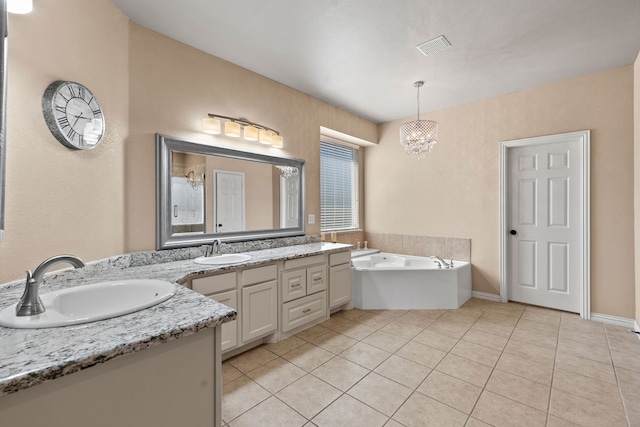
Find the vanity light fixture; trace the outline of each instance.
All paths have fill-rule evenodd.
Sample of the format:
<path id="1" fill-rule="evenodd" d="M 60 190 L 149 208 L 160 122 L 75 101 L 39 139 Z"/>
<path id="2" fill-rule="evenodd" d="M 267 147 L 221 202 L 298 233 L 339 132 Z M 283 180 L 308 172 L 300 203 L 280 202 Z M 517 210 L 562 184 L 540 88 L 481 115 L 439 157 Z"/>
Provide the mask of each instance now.
<path id="1" fill-rule="evenodd" d="M 419 90 L 423 85 L 425 81 L 416 81 L 412 85 L 417 88 L 417 119 L 403 124 L 400 128 L 400 143 L 404 148 L 406 153 L 411 156 L 415 156 L 418 161 L 425 159 L 425 152 L 431 152 L 433 146 L 437 143 L 438 137 L 438 126 L 437 122 L 429 120 L 420 120 L 420 105 Z"/>
<path id="2" fill-rule="evenodd" d="M 7 11 L 11 13 L 22 14 L 26 14 L 31 12 L 33 7 L 32 0 L 6 0 L 7 7 Z"/>
<path id="3" fill-rule="evenodd" d="M 209 113 L 207 117 L 203 119 L 203 132 L 210 134 L 221 134 L 224 129 L 224 135 L 235 138 L 243 136 L 244 139 L 250 141 L 257 141 L 263 144 L 271 146 L 275 148 L 283 148 L 283 138 L 277 131 L 262 125 L 240 118 L 241 119 Z M 225 120 L 223 127 L 221 123 L 221 120 Z"/>

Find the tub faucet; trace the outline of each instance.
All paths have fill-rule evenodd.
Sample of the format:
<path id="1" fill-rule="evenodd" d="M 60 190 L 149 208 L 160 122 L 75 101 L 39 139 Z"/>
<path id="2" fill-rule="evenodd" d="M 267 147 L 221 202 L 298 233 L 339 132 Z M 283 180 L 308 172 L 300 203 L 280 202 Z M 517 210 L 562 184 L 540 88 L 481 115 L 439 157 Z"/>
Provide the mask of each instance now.
<path id="1" fill-rule="evenodd" d="M 443 268 L 448 268 L 453 267 L 453 263 L 450 264 L 445 261 L 445 260 L 438 256 L 434 256 L 436 255 L 430 257 L 431 259 L 436 260 L 436 262 L 442 263 L 440 264 L 443 266 L 445 267 Z"/>
<path id="2" fill-rule="evenodd" d="M 20 300 L 16 306 L 16 316 L 30 316 L 40 314 L 46 311 L 39 295 L 39 287 L 42 282 L 45 272 L 52 266 L 59 263 L 68 263 L 72 265 L 77 269 L 86 266 L 81 259 L 72 255 L 58 255 L 46 260 L 39 265 L 32 274 L 31 270 L 27 271 L 25 290 Z"/>
<path id="3" fill-rule="evenodd" d="M 208 247 L 207 250 L 205 254 L 205 257 L 217 256 L 221 255 L 221 243 L 220 239 L 215 239 L 212 243 L 210 252 Z"/>

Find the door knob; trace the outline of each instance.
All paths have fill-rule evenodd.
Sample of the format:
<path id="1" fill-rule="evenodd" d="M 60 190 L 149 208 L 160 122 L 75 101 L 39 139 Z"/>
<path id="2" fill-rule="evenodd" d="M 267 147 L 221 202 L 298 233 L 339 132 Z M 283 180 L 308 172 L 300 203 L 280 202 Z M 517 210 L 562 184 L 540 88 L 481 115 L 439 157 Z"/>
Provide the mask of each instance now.
<path id="1" fill-rule="evenodd" d="M 516 235 L 517 234 L 516 230 L 510 230 L 510 234 L 512 235 Z"/>
<path id="2" fill-rule="evenodd" d="M 218 227 L 222 227 L 222 224 L 218 224 Z"/>

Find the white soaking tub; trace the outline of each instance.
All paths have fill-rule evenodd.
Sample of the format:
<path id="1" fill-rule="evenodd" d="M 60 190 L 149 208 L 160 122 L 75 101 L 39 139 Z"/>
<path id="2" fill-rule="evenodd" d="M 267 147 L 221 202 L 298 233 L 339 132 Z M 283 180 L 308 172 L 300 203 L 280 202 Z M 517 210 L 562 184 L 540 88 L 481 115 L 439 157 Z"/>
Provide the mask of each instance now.
<path id="1" fill-rule="evenodd" d="M 457 309 L 471 297 L 471 263 L 460 261 L 453 261 L 454 266 L 450 268 L 438 268 L 437 263 L 429 258 L 387 253 L 376 253 L 352 259 L 353 291 L 354 308 L 370 309 Z"/>

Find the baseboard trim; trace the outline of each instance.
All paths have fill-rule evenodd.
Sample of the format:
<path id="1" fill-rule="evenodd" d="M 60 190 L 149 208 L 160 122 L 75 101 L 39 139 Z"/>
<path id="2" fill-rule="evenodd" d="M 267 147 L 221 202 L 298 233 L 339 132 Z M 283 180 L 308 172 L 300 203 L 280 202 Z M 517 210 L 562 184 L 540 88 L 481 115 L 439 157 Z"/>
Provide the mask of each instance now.
<path id="1" fill-rule="evenodd" d="M 472 291 L 471 296 L 474 298 L 488 300 L 496 302 L 500 302 L 500 295 L 487 293 L 476 291 Z"/>
<path id="2" fill-rule="evenodd" d="M 634 319 L 625 318 L 616 316 L 596 313 L 591 312 L 590 320 L 597 321 L 610 324 L 621 326 L 636 330 L 640 330 L 635 328 L 639 326 Z"/>

